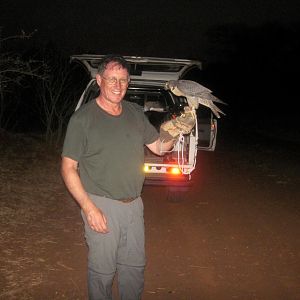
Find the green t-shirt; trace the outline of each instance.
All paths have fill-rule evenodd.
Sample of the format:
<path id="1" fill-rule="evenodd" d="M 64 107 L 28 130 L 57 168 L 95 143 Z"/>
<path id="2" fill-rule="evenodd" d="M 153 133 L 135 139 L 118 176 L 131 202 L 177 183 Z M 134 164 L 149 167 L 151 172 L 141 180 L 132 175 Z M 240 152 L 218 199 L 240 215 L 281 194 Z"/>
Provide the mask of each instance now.
<path id="1" fill-rule="evenodd" d="M 100 108 L 94 99 L 83 106 L 72 115 L 67 130 L 63 148 L 62 156 L 71 158 L 79 163 L 79 172 L 82 183 L 87 192 L 102 196 L 106 196 L 113 199 L 120 199 L 130 197 L 136 197 L 140 195 L 144 180 L 143 166 L 144 160 L 144 144 L 151 144 L 159 137 L 158 133 L 145 116 L 141 107 L 136 104 L 124 101 L 122 103 L 122 113 L 118 116 L 112 116 Z"/>

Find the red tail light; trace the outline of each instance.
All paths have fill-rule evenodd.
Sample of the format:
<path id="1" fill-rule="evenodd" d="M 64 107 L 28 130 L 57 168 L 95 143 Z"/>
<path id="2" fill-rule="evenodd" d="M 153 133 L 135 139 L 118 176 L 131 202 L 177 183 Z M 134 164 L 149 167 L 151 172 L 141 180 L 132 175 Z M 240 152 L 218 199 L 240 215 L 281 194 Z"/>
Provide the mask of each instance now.
<path id="1" fill-rule="evenodd" d="M 168 169 L 168 173 L 170 173 L 174 175 L 180 175 L 181 173 L 180 169 L 177 167 L 173 167 Z"/>

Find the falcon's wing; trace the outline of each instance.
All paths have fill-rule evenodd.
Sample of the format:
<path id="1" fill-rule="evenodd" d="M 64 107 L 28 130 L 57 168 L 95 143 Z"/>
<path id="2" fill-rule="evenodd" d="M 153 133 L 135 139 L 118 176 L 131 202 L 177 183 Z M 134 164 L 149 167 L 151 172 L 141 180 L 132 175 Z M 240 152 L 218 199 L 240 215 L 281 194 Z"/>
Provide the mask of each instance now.
<path id="1" fill-rule="evenodd" d="M 178 80 L 176 84 L 177 88 L 183 93 L 186 95 L 192 96 L 196 96 L 198 94 L 207 94 L 212 92 L 211 90 L 207 88 L 196 82 L 188 80 Z"/>
<path id="2" fill-rule="evenodd" d="M 198 97 L 200 98 L 198 98 L 199 104 L 201 104 L 211 109 L 214 114 L 217 118 L 220 118 L 220 114 L 219 113 L 223 114 L 224 115 L 226 114 L 214 104 L 213 101 L 212 101 L 208 99 Z"/>
<path id="3" fill-rule="evenodd" d="M 209 93 L 210 94 L 205 94 L 205 98 L 210 100 L 214 102 L 220 103 L 226 105 L 228 104 L 224 102 L 215 96 Z M 200 97 L 203 95 L 199 95 Z"/>
<path id="4" fill-rule="evenodd" d="M 189 80 L 172 80 L 166 83 L 166 89 L 169 89 L 173 93 L 178 96 L 186 96 L 189 106 L 193 107 L 197 110 L 199 103 L 206 106 L 210 108 L 215 115 L 220 118 L 219 112 L 225 115 L 217 106 L 212 103 L 217 101 L 218 103 L 227 104 L 221 100 L 213 95 L 211 90 L 207 88 L 196 82 Z"/>

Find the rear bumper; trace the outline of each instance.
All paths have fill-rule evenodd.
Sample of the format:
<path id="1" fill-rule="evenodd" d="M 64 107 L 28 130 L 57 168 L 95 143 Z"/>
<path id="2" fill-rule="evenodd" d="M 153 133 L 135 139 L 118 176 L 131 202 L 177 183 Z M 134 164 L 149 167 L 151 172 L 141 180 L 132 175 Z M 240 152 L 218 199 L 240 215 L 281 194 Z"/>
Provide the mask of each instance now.
<path id="1" fill-rule="evenodd" d="M 174 175 L 173 176 L 164 174 L 159 174 L 159 176 L 158 177 L 156 173 L 154 177 L 149 174 L 146 175 L 144 184 L 146 185 L 153 186 L 161 186 L 180 187 L 189 187 L 193 185 L 193 181 L 191 179 L 189 175 L 182 175 L 178 176 Z"/>

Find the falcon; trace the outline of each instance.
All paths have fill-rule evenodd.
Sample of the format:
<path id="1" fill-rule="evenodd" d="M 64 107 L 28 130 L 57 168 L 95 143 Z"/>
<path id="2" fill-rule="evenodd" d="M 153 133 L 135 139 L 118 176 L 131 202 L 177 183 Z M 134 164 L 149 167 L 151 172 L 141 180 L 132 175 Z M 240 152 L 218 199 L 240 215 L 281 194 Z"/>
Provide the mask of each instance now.
<path id="1" fill-rule="evenodd" d="M 165 89 L 171 91 L 174 95 L 179 96 L 185 96 L 189 105 L 193 109 L 197 109 L 199 106 L 199 104 L 209 107 L 217 118 L 220 118 L 220 113 L 224 115 L 226 114 L 218 108 L 213 102 L 221 103 L 222 104 L 227 104 L 222 101 L 213 95 L 212 96 L 212 91 L 198 83 L 193 81 L 187 80 L 169 80 L 165 85 Z"/>

